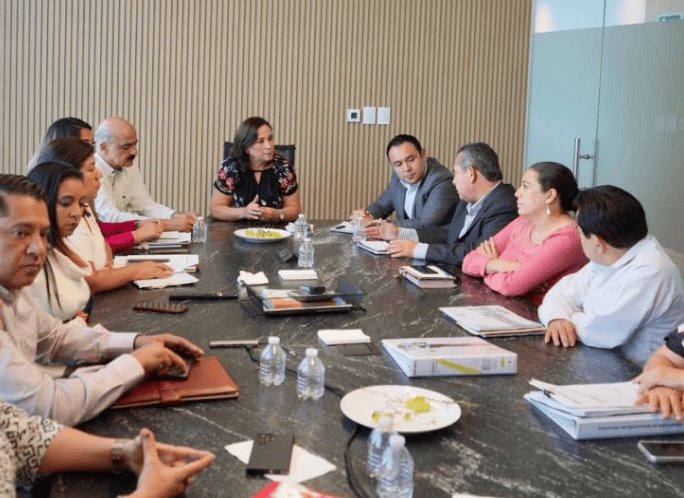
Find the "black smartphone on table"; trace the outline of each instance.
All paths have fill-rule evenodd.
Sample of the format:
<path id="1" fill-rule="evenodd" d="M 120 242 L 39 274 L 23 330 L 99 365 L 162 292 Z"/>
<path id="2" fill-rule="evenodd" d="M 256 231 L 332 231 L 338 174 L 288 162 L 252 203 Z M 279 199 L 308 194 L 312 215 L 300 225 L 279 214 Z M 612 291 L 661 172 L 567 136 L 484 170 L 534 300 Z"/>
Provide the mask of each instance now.
<path id="1" fill-rule="evenodd" d="M 684 463 L 684 441 L 670 441 L 648 440 L 640 440 L 637 445 L 639 449 L 651 463 L 659 464 L 662 463 Z"/>
<path id="2" fill-rule="evenodd" d="M 292 454 L 294 443 L 294 435 L 288 434 L 259 433 L 255 439 L 246 469 L 247 475 L 280 474 L 285 474 L 289 473 Z"/>

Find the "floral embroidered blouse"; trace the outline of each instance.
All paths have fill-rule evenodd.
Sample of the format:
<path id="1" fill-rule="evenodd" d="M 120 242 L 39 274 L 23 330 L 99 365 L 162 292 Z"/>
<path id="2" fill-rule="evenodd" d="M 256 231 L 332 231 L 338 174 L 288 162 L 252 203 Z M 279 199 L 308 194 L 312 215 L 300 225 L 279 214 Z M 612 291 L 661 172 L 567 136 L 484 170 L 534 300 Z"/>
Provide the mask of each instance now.
<path id="1" fill-rule="evenodd" d="M 252 201 L 258 193 L 260 206 L 280 209 L 283 205 L 283 197 L 294 194 L 298 188 L 297 176 L 293 166 L 282 156 L 276 155 L 271 166 L 262 172 L 258 184 L 253 171 L 244 172 L 235 158 L 229 157 L 222 162 L 217 174 L 217 178 L 214 183 L 214 187 L 220 192 L 233 197 L 234 207 L 244 207 Z"/>

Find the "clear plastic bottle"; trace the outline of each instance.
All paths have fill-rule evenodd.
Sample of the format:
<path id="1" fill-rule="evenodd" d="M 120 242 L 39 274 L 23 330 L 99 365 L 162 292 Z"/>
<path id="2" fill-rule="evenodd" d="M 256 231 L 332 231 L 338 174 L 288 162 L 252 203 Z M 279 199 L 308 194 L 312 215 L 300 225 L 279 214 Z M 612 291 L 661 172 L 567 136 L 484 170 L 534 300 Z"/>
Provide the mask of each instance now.
<path id="1" fill-rule="evenodd" d="M 203 217 L 202 216 L 198 216 L 193 226 L 192 233 L 192 243 L 205 243 L 207 238 L 207 227 Z"/>
<path id="2" fill-rule="evenodd" d="M 317 400 L 324 396 L 325 368 L 322 362 L 318 356 L 318 352 L 316 348 L 307 348 L 305 357 L 299 365 L 297 373 L 297 394 L 299 398 L 304 400 L 309 399 Z"/>
<path id="3" fill-rule="evenodd" d="M 393 420 L 391 417 L 385 416 L 380 419 L 376 428 L 372 430 L 369 436 L 367 445 L 368 449 L 367 472 L 370 477 L 375 478 L 379 475 L 382 463 L 383 454 L 389 446 L 389 440 L 392 435 L 397 434 L 392 430 Z"/>
<path id="4" fill-rule="evenodd" d="M 308 222 L 304 213 L 300 213 L 295 223 L 295 228 L 294 239 L 299 240 L 304 239 L 308 234 Z"/>
<path id="5" fill-rule="evenodd" d="M 260 366 L 259 379 L 261 384 L 267 386 L 277 386 L 283 383 L 285 378 L 286 356 L 285 352 L 281 346 L 279 337 L 271 336 L 268 339 L 268 345 L 263 351 L 260 358 Z"/>
<path id="6" fill-rule="evenodd" d="M 403 436 L 399 435 L 392 435 L 389 440 L 389 446 L 383 455 L 381 468 L 376 489 L 377 493 L 380 498 L 412 498 L 413 494 L 413 479 L 414 463 L 412 458 L 405 446 L 405 440 Z"/>
<path id="7" fill-rule="evenodd" d="M 299 248 L 298 261 L 298 266 L 304 268 L 312 268 L 314 265 L 314 254 L 315 250 L 310 238 L 305 237 Z"/>

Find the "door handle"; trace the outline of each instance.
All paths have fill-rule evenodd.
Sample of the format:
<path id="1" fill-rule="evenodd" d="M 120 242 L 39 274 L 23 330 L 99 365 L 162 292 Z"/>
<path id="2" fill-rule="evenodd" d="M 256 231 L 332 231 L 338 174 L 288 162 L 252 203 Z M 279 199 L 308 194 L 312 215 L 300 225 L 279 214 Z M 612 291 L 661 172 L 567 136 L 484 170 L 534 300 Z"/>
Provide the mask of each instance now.
<path id="1" fill-rule="evenodd" d="M 574 141 L 574 148 L 573 159 L 572 172 L 576 180 L 578 179 L 579 169 L 579 161 L 582 160 L 592 159 L 595 156 L 587 154 L 580 154 L 581 148 L 581 137 L 576 137 Z"/>

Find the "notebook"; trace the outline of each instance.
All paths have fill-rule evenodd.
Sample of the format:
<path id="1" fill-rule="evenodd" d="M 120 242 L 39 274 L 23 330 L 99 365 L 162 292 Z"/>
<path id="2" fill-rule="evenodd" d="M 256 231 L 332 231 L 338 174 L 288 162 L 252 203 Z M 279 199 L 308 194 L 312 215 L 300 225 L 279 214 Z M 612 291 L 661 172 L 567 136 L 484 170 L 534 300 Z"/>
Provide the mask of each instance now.
<path id="1" fill-rule="evenodd" d="M 234 398 L 239 395 L 239 389 L 216 356 L 205 356 L 199 358 L 191 367 L 189 375 L 186 379 L 172 379 L 153 377 L 144 380 L 134 388 L 123 395 L 114 403 L 113 408 L 123 408 L 154 405 L 177 405 L 185 402 L 220 399 Z"/>
<path id="2" fill-rule="evenodd" d="M 439 310 L 456 322 L 460 326 L 470 333 L 482 337 L 496 337 L 526 335 L 539 335 L 544 334 L 546 330 L 542 324 L 522 317 L 499 305 L 484 305 L 479 306 L 443 307 Z"/>
<path id="3" fill-rule="evenodd" d="M 388 254 L 388 242 L 384 241 L 374 240 L 367 240 L 365 241 L 360 241 L 358 244 L 359 247 L 367 251 L 377 255 L 384 255 Z"/>

